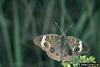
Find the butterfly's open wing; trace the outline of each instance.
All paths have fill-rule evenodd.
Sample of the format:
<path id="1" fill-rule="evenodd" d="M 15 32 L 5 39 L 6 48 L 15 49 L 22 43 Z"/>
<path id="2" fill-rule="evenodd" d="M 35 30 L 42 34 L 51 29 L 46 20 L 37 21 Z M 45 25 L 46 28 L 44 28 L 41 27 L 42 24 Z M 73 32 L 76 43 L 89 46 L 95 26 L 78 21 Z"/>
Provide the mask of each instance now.
<path id="1" fill-rule="evenodd" d="M 78 55 L 79 54 L 88 53 L 90 49 L 88 45 L 84 42 L 77 38 L 72 36 L 67 36 L 67 40 L 66 41 L 70 47 L 71 47 L 74 54 Z"/>
<path id="2" fill-rule="evenodd" d="M 47 35 L 36 36 L 38 37 L 34 38 L 34 40 L 33 40 L 35 44 L 36 45 L 37 45 L 43 49 L 44 51 L 48 51 L 51 47 L 52 46 L 57 44 L 54 43 L 60 39 L 60 36 L 56 34 L 45 34 Z"/>
<path id="3" fill-rule="evenodd" d="M 45 34 L 47 35 L 42 35 L 37 37 L 33 40 L 35 44 L 39 46 L 45 51 L 46 51 L 47 55 L 51 58 L 55 60 L 56 60 L 60 61 L 61 55 L 61 51 L 60 47 L 61 43 L 60 40 L 60 36 L 56 34 Z"/>

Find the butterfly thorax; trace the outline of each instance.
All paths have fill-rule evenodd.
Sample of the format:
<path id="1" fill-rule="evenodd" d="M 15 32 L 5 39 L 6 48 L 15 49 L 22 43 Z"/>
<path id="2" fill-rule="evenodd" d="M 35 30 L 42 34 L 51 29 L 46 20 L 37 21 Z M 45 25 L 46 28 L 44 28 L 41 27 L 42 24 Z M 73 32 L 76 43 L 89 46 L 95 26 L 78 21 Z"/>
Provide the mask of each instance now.
<path id="1" fill-rule="evenodd" d="M 61 37 L 61 44 L 64 45 L 65 45 L 66 37 L 67 36 L 63 35 Z"/>

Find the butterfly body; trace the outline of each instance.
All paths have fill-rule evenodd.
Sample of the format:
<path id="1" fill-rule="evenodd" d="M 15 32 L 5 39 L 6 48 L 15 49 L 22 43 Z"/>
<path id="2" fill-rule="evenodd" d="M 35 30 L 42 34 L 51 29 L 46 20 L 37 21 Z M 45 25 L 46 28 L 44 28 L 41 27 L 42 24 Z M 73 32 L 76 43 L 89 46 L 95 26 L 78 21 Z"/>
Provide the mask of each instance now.
<path id="1" fill-rule="evenodd" d="M 33 42 L 34 40 L 35 45 L 37 45 L 43 49 L 47 54 L 49 57 L 55 60 L 60 61 L 70 61 L 76 56 L 82 54 L 80 53 L 84 53 L 88 50 L 89 50 L 85 43 L 79 39 L 75 37 L 71 36 L 64 36 L 62 39 L 62 36 L 55 34 L 45 34 L 47 35 L 42 35 L 35 38 L 34 38 Z"/>

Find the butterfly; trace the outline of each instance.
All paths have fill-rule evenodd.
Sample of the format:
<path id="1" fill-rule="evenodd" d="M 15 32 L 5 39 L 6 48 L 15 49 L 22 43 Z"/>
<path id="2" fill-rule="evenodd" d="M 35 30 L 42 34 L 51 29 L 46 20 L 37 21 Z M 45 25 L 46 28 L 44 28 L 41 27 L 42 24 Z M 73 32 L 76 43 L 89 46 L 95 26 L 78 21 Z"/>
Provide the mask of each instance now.
<path id="1" fill-rule="evenodd" d="M 90 49 L 88 45 L 86 43 L 79 39 L 75 37 L 71 36 L 64 36 L 56 34 L 44 34 L 46 35 L 41 35 L 34 38 L 33 40 L 34 44 L 38 46 L 44 51 L 45 51 L 48 56 L 49 57 L 55 60 L 60 61 L 70 61 L 75 57 L 80 55 L 81 54 L 88 53 Z"/>

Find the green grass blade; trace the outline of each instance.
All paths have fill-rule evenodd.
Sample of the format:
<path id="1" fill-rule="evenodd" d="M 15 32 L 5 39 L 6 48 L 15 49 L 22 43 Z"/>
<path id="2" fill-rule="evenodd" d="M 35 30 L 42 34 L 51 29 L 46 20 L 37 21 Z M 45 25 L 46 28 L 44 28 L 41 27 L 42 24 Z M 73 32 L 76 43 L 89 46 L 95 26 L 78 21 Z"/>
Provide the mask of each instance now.
<path id="1" fill-rule="evenodd" d="M 13 58 L 11 49 L 11 45 L 10 40 L 9 33 L 7 29 L 7 22 L 8 24 L 7 19 L 5 19 L 1 10 L 1 7 L 0 9 L 0 24 L 2 28 L 2 32 L 5 46 L 6 46 L 8 57 L 8 59 L 10 67 L 11 67 L 11 66 L 13 62 Z"/>
<path id="2" fill-rule="evenodd" d="M 52 17 L 53 9 L 55 2 L 55 0 L 50 0 L 50 1 L 46 9 L 46 12 L 44 20 L 43 30 L 42 33 L 47 33 L 48 29 L 49 29 L 50 23 Z"/>
<path id="3" fill-rule="evenodd" d="M 33 14 L 34 11 L 36 6 L 37 1 L 36 0 L 33 4 L 32 0 L 30 3 L 28 3 L 25 1 L 24 0 L 25 4 L 25 8 L 26 6 L 25 10 L 25 14 L 23 28 L 23 34 L 22 38 L 25 39 L 27 34 L 25 33 L 28 33 L 28 29 L 31 23 L 32 23 L 32 33 L 33 33 L 37 32 L 35 30 L 36 26 L 35 28 L 36 24 L 35 26 L 35 20 Z M 31 36 L 27 36 L 30 38 Z M 35 35 L 35 34 L 34 33 L 34 35 Z M 31 38 L 31 39 L 32 39 L 33 38 Z"/>
<path id="4" fill-rule="evenodd" d="M 19 20 L 18 11 L 17 6 L 18 8 L 17 4 L 18 6 L 17 0 L 13 0 L 12 3 L 13 8 L 13 12 L 14 22 L 13 20 L 14 24 L 14 43 L 15 55 L 15 59 L 17 67 L 21 67 L 22 63 L 22 51 L 21 44 L 20 35 L 20 31 Z"/>
<path id="5" fill-rule="evenodd" d="M 2 63 L 0 63 L 0 67 L 2 67 Z"/>
<path id="6" fill-rule="evenodd" d="M 65 11 L 65 7 L 64 9 L 65 5 L 65 0 L 61 0 L 61 28 L 64 29 L 65 21 L 64 23 Z"/>
<path id="7" fill-rule="evenodd" d="M 68 21 L 64 23 L 66 24 L 67 23 L 73 23 L 75 21 L 73 21 L 71 16 L 68 10 L 65 2 L 67 1 L 65 0 L 59 0 L 59 3 L 61 7 L 61 20 L 63 18 L 62 22 L 63 21 L 66 20 Z M 62 25 L 63 25 L 63 24 L 62 23 Z"/>
<path id="8" fill-rule="evenodd" d="M 8 55 L 8 60 L 10 64 L 10 67 L 12 65 L 13 61 L 12 53 L 11 50 L 11 46 L 9 36 L 7 28 L 7 23 L 4 18 L 0 16 L 0 21 L 2 26 L 2 30 L 4 39 L 4 43 L 5 43 Z"/>

